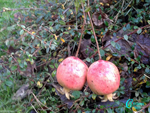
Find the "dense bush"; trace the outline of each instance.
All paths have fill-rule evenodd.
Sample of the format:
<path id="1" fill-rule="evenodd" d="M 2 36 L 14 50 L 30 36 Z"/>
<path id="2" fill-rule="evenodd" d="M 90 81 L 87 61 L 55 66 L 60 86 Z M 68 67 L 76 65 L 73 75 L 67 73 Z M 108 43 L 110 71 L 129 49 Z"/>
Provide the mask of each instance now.
<path id="1" fill-rule="evenodd" d="M 8 93 L 6 97 L 8 103 L 4 103 L 0 104 L 0 110 L 6 110 L 9 106 L 13 105 L 10 110 L 23 112 L 35 110 L 39 112 L 79 112 L 93 112 L 93 113 L 102 111 L 122 113 L 140 110 L 144 107 L 145 112 L 150 112 L 150 106 L 147 110 L 147 105 L 150 100 L 150 76 L 149 78 L 150 70 L 149 62 L 150 48 L 150 32 L 149 28 L 150 24 L 150 4 L 149 0 L 124 0 L 112 1 L 108 3 L 104 0 L 96 1 L 90 0 L 90 4 L 88 6 L 88 0 L 77 0 L 73 1 L 67 0 L 58 0 L 51 2 L 40 0 L 42 1 L 32 1 L 29 8 L 23 7 L 16 9 L 3 8 L 2 13 L 11 12 L 15 11 L 13 17 L 8 20 L 7 27 L 4 23 L 1 32 L 5 32 L 5 34 L 1 35 L 0 50 L 0 85 L 2 90 L 0 92 L 0 100 L 2 100 L 1 96 Z M 83 35 L 83 39 L 78 57 L 84 61 L 88 66 L 98 59 L 96 44 L 87 12 L 90 12 L 99 44 L 102 59 L 111 61 L 119 68 L 121 76 L 120 88 L 116 91 L 118 98 L 115 102 L 111 102 L 101 103 L 99 98 L 91 92 L 86 83 L 84 88 L 80 91 L 74 91 L 70 93 L 75 97 L 68 101 L 63 95 L 59 93 L 60 86 L 57 83 L 56 76 L 56 70 L 60 62 L 65 58 L 69 56 L 74 56 L 76 53 L 82 31 L 83 23 L 83 19 L 86 19 Z M 129 98 L 133 99 L 132 109 L 126 107 L 126 103 Z M 28 84 L 21 89 L 26 92 L 20 95 L 16 91 L 24 84 Z M 16 109 L 20 104 L 13 102 L 17 100 L 23 106 Z M 83 12 L 82 3 L 84 3 L 84 10 Z"/>

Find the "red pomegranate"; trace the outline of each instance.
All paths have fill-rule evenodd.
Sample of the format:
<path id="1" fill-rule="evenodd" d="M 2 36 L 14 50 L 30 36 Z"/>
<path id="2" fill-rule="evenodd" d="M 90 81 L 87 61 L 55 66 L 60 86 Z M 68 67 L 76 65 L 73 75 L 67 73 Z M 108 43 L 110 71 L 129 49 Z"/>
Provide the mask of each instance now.
<path id="1" fill-rule="evenodd" d="M 69 99 L 69 94 L 67 93 L 71 90 L 81 90 L 83 87 L 86 81 L 87 74 L 88 68 L 87 66 L 83 61 L 76 57 L 72 56 L 68 57 L 60 63 L 60 64 L 57 69 L 57 72 L 56 77 L 58 82 L 63 88 L 63 90 L 67 98 Z"/>
<path id="2" fill-rule="evenodd" d="M 99 60 L 97 61 L 92 64 L 91 65 L 88 70 L 87 77 L 87 82 L 90 88 L 95 94 L 100 95 L 104 95 L 104 100 L 102 101 L 107 101 L 108 98 L 109 101 L 113 101 L 112 97 L 113 97 L 112 93 L 116 91 L 119 87 L 120 83 L 120 76 L 118 68 L 112 63 L 108 61 L 103 60 Z"/>

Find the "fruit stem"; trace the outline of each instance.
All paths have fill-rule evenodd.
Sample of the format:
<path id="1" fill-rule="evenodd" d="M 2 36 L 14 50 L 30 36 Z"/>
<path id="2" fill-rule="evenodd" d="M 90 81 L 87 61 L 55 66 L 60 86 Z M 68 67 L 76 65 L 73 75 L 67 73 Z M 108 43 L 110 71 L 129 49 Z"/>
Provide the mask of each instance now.
<path id="1" fill-rule="evenodd" d="M 86 20 L 85 19 L 86 15 L 85 17 L 84 7 L 83 3 L 81 4 L 82 6 L 84 17 L 84 22 L 83 22 L 81 34 L 78 47 L 75 57 L 78 57 L 79 50 L 81 45 L 82 40 L 82 36 L 84 32 L 84 28 Z"/>
<path id="2" fill-rule="evenodd" d="M 63 87 L 63 91 L 67 99 L 70 100 L 70 96 L 73 97 L 69 92 L 70 92 L 70 89 L 64 88 L 66 87 Z"/>
<path id="3" fill-rule="evenodd" d="M 100 48 L 99 50 L 99 45 L 97 39 L 94 29 L 93 25 L 90 14 L 88 11 L 88 16 L 89 16 L 92 29 L 96 43 L 98 52 L 99 58 L 100 61 L 101 59 L 100 50 L 99 52 Z M 88 7 L 89 5 L 89 0 L 88 1 Z"/>

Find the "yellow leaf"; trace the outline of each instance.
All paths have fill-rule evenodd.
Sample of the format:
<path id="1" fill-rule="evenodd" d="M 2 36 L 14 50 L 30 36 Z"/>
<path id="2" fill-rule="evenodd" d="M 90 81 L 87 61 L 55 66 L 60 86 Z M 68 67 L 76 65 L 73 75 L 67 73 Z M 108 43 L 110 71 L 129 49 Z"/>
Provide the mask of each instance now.
<path id="1" fill-rule="evenodd" d="M 39 80 L 37 83 L 37 86 L 40 86 L 41 84 Z"/>
<path id="2" fill-rule="evenodd" d="M 55 40 L 57 40 L 57 38 L 56 34 L 54 34 Z"/>
<path id="3" fill-rule="evenodd" d="M 63 60 L 63 58 L 61 58 L 57 61 L 62 62 Z"/>
<path id="4" fill-rule="evenodd" d="M 92 94 L 92 99 L 95 100 L 97 95 L 96 94 Z"/>
<path id="5" fill-rule="evenodd" d="M 101 5 L 103 6 L 104 5 L 101 1 L 100 4 Z"/>
<path id="6" fill-rule="evenodd" d="M 46 62 L 46 60 L 44 59 L 41 61 Z"/>
<path id="7" fill-rule="evenodd" d="M 35 34 L 34 30 L 32 33 L 33 34 Z"/>
<path id="8" fill-rule="evenodd" d="M 62 9 L 65 9 L 64 4 L 62 4 Z"/>
<path id="9" fill-rule="evenodd" d="M 106 5 L 109 6 L 108 2 Z"/>
<path id="10" fill-rule="evenodd" d="M 73 15 L 73 12 L 70 13 Z"/>
<path id="11" fill-rule="evenodd" d="M 119 61 L 121 61 L 121 57 L 120 56 Z"/>
<path id="12" fill-rule="evenodd" d="M 121 69 L 119 73 L 122 73 L 122 71 Z"/>
<path id="13" fill-rule="evenodd" d="M 134 72 L 137 72 L 139 70 L 136 68 L 134 68 Z"/>
<path id="14" fill-rule="evenodd" d="M 26 61 L 30 61 L 30 59 L 26 59 Z"/>
<path id="15" fill-rule="evenodd" d="M 72 28 L 68 27 L 68 31 L 69 30 Z"/>
<path id="16" fill-rule="evenodd" d="M 37 85 L 40 89 L 42 86 L 42 85 L 39 80 L 37 83 Z"/>
<path id="17" fill-rule="evenodd" d="M 147 30 L 144 30 L 145 33 L 147 33 Z"/>
<path id="18" fill-rule="evenodd" d="M 134 111 L 137 111 L 135 107 L 132 107 L 133 112 Z"/>
<path id="19" fill-rule="evenodd" d="M 131 7 L 131 5 L 128 5 L 128 7 Z"/>
<path id="20" fill-rule="evenodd" d="M 107 56 L 106 61 L 109 61 L 112 57 L 112 55 L 108 55 L 110 56 Z"/>
<path id="21" fill-rule="evenodd" d="M 138 84 L 143 84 L 147 82 L 147 78 L 145 78 L 144 81 L 143 81 Z"/>
<path id="22" fill-rule="evenodd" d="M 66 41 L 62 38 L 59 39 L 64 43 Z"/>
<path id="23" fill-rule="evenodd" d="M 136 78 L 133 78 L 134 81 L 137 81 Z"/>
<path id="24" fill-rule="evenodd" d="M 82 18 L 84 18 L 84 15 L 82 15 Z"/>

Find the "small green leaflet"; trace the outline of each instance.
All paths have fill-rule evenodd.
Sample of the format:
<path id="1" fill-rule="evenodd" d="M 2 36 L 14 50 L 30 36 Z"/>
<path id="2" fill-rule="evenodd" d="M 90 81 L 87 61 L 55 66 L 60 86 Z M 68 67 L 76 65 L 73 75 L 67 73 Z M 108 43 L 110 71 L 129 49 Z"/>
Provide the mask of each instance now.
<path id="1" fill-rule="evenodd" d="M 125 35 L 123 36 L 125 40 L 128 40 L 128 35 Z"/>
<path id="2" fill-rule="evenodd" d="M 143 31 L 142 30 L 140 27 L 137 31 L 137 34 L 139 34 Z"/>
<path id="3" fill-rule="evenodd" d="M 76 98 L 76 99 L 80 97 L 80 91 L 73 91 L 72 95 Z"/>
<path id="4" fill-rule="evenodd" d="M 115 46 L 117 50 L 121 50 L 121 47 L 117 42 Z"/>
<path id="5" fill-rule="evenodd" d="M 116 44 L 116 42 L 112 41 L 111 41 L 111 44 L 114 48 Z"/>
<path id="6" fill-rule="evenodd" d="M 105 51 L 101 49 L 100 48 L 100 52 L 101 56 L 104 56 L 105 55 Z"/>

